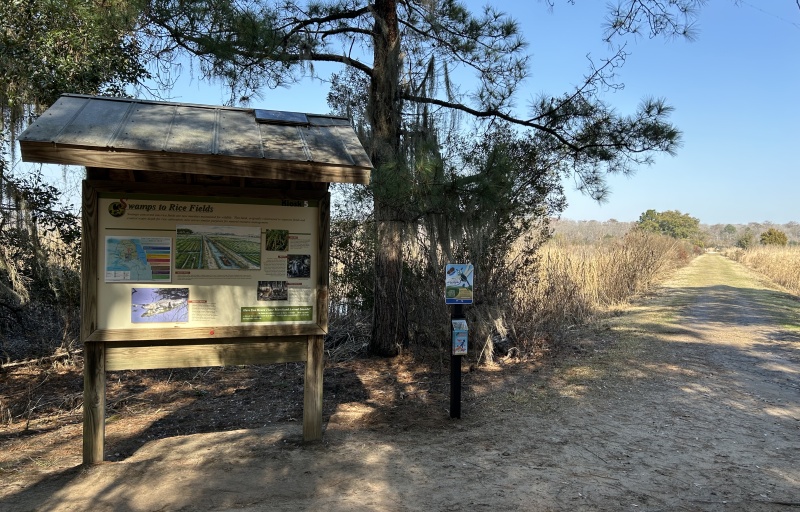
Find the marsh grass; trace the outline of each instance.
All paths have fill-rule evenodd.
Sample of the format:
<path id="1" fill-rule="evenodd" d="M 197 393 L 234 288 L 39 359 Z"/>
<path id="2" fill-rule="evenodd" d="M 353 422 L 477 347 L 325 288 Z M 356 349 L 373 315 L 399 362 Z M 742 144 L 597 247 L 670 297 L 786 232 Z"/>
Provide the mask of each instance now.
<path id="1" fill-rule="evenodd" d="M 528 343 L 543 335 L 557 337 L 575 326 L 589 322 L 599 313 L 621 304 L 650 289 L 653 285 L 676 269 L 689 263 L 695 254 L 691 244 L 671 238 L 635 230 L 621 238 L 594 244 L 576 244 L 554 240 L 543 247 L 537 273 L 528 279 L 518 282 L 513 293 L 515 303 L 514 320 L 520 339 Z"/>
<path id="2" fill-rule="evenodd" d="M 738 249 L 730 250 L 725 252 L 726 256 L 762 274 L 771 280 L 796 294 L 800 294 L 800 246 L 781 246 L 767 245 L 765 246 L 757 246 L 746 250 Z"/>

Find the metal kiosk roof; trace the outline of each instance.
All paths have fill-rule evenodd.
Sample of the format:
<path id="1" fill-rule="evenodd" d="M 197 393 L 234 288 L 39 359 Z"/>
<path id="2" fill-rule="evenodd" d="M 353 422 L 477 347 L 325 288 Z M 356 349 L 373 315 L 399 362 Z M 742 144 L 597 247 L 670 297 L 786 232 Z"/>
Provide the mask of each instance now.
<path id="1" fill-rule="evenodd" d="M 231 177 L 325 183 L 368 183 L 372 164 L 346 118 L 289 112 L 79 95 L 64 95 L 19 136 L 23 161 L 77 165 L 91 168 L 127 170 L 123 181 L 155 181 L 134 171 L 156 171 L 161 178 L 156 181 L 171 181 L 164 173 L 179 173 L 198 176 Z"/>

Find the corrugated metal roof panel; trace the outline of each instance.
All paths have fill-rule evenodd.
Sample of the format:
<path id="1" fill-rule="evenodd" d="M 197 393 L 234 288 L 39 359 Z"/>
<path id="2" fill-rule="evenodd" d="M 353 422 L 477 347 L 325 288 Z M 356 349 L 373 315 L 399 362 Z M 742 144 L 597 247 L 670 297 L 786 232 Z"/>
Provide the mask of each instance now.
<path id="1" fill-rule="evenodd" d="M 338 124 L 329 128 L 332 133 L 342 143 L 351 159 L 353 165 L 359 167 L 364 167 L 371 168 L 372 164 L 360 141 L 347 120 L 342 124 Z"/>
<path id="2" fill-rule="evenodd" d="M 300 134 L 301 128 L 296 126 L 264 124 L 259 125 L 262 143 L 264 150 L 264 157 L 273 160 L 298 161 L 307 162 L 311 159 L 306 147 L 305 141 Z"/>
<path id="3" fill-rule="evenodd" d="M 259 127 L 253 120 L 253 115 L 249 111 L 235 110 L 220 110 L 218 129 L 218 143 L 217 152 L 221 155 L 260 158 L 264 158 L 264 154 Z"/>
<path id="4" fill-rule="evenodd" d="M 29 141 L 40 141 L 55 142 L 59 134 L 63 131 L 68 128 L 73 120 L 90 101 L 86 98 L 61 97 L 22 133 L 17 137 L 20 142 Z"/>
<path id="5" fill-rule="evenodd" d="M 170 133 L 163 151 L 179 153 L 208 154 L 215 154 L 215 146 L 218 110 L 210 108 L 201 108 L 186 106 L 178 106 L 175 110 Z"/>
<path id="6" fill-rule="evenodd" d="M 63 163 L 100 167 L 208 174 L 218 173 L 228 158 L 231 166 L 225 174 L 276 179 L 295 179 L 306 174 L 309 181 L 368 182 L 371 164 L 347 119 L 329 116 L 178 103 L 148 101 L 131 99 L 65 95 L 19 136 L 23 160 L 50 163 Z"/>
<path id="7" fill-rule="evenodd" d="M 109 140 L 109 133 L 108 126 L 118 124 L 124 118 L 128 105 L 119 103 L 107 105 L 89 101 L 80 109 L 68 125 L 68 129 L 63 130 L 59 135 L 56 142 L 60 144 L 91 145 L 106 146 Z"/>
<path id="8" fill-rule="evenodd" d="M 311 127 L 305 130 L 305 137 L 311 156 L 311 160 L 329 163 L 334 163 L 345 162 L 349 165 L 353 165 L 353 161 L 342 141 L 338 138 L 334 127 Z"/>
<path id="9" fill-rule="evenodd" d="M 122 149 L 140 151 L 164 151 L 166 143 L 167 128 L 171 126 L 176 106 L 165 104 L 134 103 L 128 115 L 120 126 L 115 138 L 111 142 L 109 146 L 119 150 Z"/>

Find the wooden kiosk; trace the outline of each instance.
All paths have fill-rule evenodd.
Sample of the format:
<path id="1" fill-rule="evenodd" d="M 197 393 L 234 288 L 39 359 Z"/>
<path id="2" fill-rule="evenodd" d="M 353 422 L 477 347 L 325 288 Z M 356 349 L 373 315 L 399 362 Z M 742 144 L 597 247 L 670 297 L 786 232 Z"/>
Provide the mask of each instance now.
<path id="1" fill-rule="evenodd" d="M 19 137 L 23 161 L 86 166 L 87 176 L 83 184 L 83 216 L 81 336 L 85 348 L 83 461 L 86 465 L 104 460 L 106 371 L 118 370 L 216 366 L 305 361 L 303 437 L 307 442 L 322 438 L 323 339 L 327 331 L 328 296 L 329 182 L 368 183 L 372 165 L 347 119 L 311 114 L 87 96 L 64 95 Z"/>

